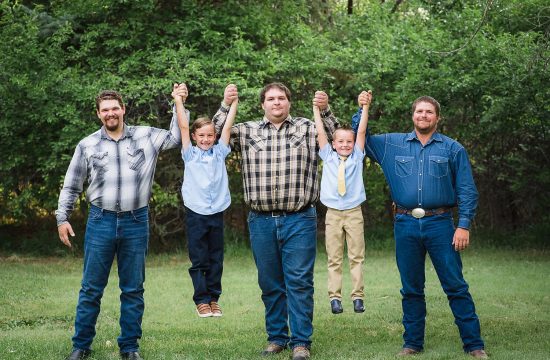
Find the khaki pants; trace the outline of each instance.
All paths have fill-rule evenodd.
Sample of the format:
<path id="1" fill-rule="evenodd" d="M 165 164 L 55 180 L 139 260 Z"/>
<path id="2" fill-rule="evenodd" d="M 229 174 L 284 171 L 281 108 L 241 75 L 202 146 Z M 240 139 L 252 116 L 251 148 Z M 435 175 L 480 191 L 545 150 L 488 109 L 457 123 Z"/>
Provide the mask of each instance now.
<path id="1" fill-rule="evenodd" d="M 353 288 L 351 294 L 352 300 L 364 298 L 364 285 L 362 268 L 365 256 L 364 224 L 361 206 L 356 207 L 348 210 L 339 210 L 328 208 L 325 221 L 326 227 L 326 248 L 328 259 L 328 294 L 330 299 L 336 298 L 341 299 L 342 281 L 342 268 L 344 248 L 344 241 L 347 245 L 352 285 Z"/>

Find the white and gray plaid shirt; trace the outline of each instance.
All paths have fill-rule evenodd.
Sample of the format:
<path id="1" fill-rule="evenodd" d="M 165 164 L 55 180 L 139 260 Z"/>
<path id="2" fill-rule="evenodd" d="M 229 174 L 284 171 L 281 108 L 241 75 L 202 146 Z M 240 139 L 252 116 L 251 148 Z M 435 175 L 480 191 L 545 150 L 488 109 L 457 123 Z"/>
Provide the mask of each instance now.
<path id="1" fill-rule="evenodd" d="M 129 211 L 138 209 L 147 205 L 150 199 L 152 183 L 158 156 L 160 151 L 181 145 L 181 137 L 177 122 L 173 119 L 170 126 L 170 131 L 146 126 L 129 126 L 124 123 L 123 136 L 117 141 L 112 140 L 105 131 L 104 127 L 80 141 L 70 163 L 59 198 L 58 208 L 55 212 L 58 226 L 67 222 L 72 211 L 76 200 L 83 191 L 83 184 L 87 178 L 89 185 L 86 192 L 87 201 L 100 208 L 113 211 Z"/>
<path id="2" fill-rule="evenodd" d="M 278 129 L 264 117 L 261 121 L 250 121 L 233 125 L 231 132 L 230 145 L 236 152 L 240 152 L 245 202 L 255 211 L 297 211 L 316 202 L 319 197 L 318 170 L 318 147 L 316 139 L 315 123 L 305 118 L 289 116 Z M 321 113 L 327 134 L 332 134 L 338 125 L 338 121 L 329 109 Z M 217 133 L 221 131 L 230 107 L 222 105 L 213 118 Z"/>

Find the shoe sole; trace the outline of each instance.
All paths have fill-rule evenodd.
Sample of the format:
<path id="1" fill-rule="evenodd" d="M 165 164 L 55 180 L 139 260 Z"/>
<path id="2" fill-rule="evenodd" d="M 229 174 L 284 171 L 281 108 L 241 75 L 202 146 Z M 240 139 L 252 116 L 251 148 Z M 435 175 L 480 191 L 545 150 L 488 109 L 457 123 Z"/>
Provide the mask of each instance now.
<path id="1" fill-rule="evenodd" d="M 212 316 L 215 317 L 222 317 L 222 313 L 212 313 Z"/>
<path id="2" fill-rule="evenodd" d="M 212 317 L 214 315 L 211 313 L 202 314 L 197 310 L 196 310 L 197 314 L 200 318 Z"/>

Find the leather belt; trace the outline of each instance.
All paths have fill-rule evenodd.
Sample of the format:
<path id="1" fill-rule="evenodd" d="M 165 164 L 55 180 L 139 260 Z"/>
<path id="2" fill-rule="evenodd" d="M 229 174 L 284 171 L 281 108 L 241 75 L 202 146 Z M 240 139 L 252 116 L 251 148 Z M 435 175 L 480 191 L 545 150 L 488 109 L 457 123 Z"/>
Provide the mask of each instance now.
<path id="1" fill-rule="evenodd" d="M 259 215 L 265 216 L 276 217 L 286 216 L 303 212 L 315 206 L 311 204 L 309 204 L 304 207 L 296 211 L 273 210 L 271 211 L 261 211 L 251 210 L 253 211 Z"/>
<path id="2" fill-rule="evenodd" d="M 410 215 L 418 219 L 428 216 L 438 215 L 443 214 L 449 212 L 451 212 L 453 208 L 449 207 L 445 207 L 433 209 L 428 209 L 428 210 L 420 208 L 411 209 L 411 210 L 398 207 L 396 207 L 395 212 L 399 214 L 405 214 Z"/>

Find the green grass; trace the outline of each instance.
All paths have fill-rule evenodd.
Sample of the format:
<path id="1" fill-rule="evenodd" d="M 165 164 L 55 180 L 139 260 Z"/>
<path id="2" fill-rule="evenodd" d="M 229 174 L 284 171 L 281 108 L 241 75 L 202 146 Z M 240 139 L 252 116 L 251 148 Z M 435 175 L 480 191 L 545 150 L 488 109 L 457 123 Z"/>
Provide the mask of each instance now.
<path id="1" fill-rule="evenodd" d="M 199 319 L 195 314 L 192 299 L 192 286 L 187 271 L 189 264 L 186 254 L 157 255 L 148 257 L 146 279 L 146 308 L 143 323 L 143 338 L 140 343 L 142 355 L 147 359 L 261 359 L 258 352 L 265 346 L 264 309 L 256 279 L 256 270 L 249 250 L 243 247 L 227 249 L 223 282 L 224 292 L 220 301 L 225 315 L 221 318 Z M 548 359 L 550 355 L 550 257 L 548 252 L 528 250 L 501 250 L 479 249 L 473 247 L 463 254 L 464 272 L 475 301 L 487 350 L 493 359 Z M 34 258 L 7 256 L 0 258 L 0 359 L 62 359 L 70 352 L 75 308 L 81 275 L 82 259 L 68 256 L 63 258 Z M 402 344 L 401 308 L 399 290 L 400 284 L 392 250 L 368 250 L 365 267 L 367 311 L 363 314 L 353 314 L 350 300 L 344 300 L 344 314 L 331 315 L 326 292 L 326 255 L 320 247 L 315 270 L 315 311 L 312 355 L 314 359 L 394 359 Z M 448 305 L 431 265 L 428 260 L 426 290 L 428 309 L 425 351 L 418 359 L 469 359 L 462 352 L 460 338 Z M 103 301 L 93 346 L 95 359 L 118 359 L 117 345 L 119 304 L 116 272 L 114 268 Z M 346 294 L 350 291 L 349 275 L 346 271 L 344 287 Z M 290 351 L 271 358 L 276 360 L 289 358 Z"/>

